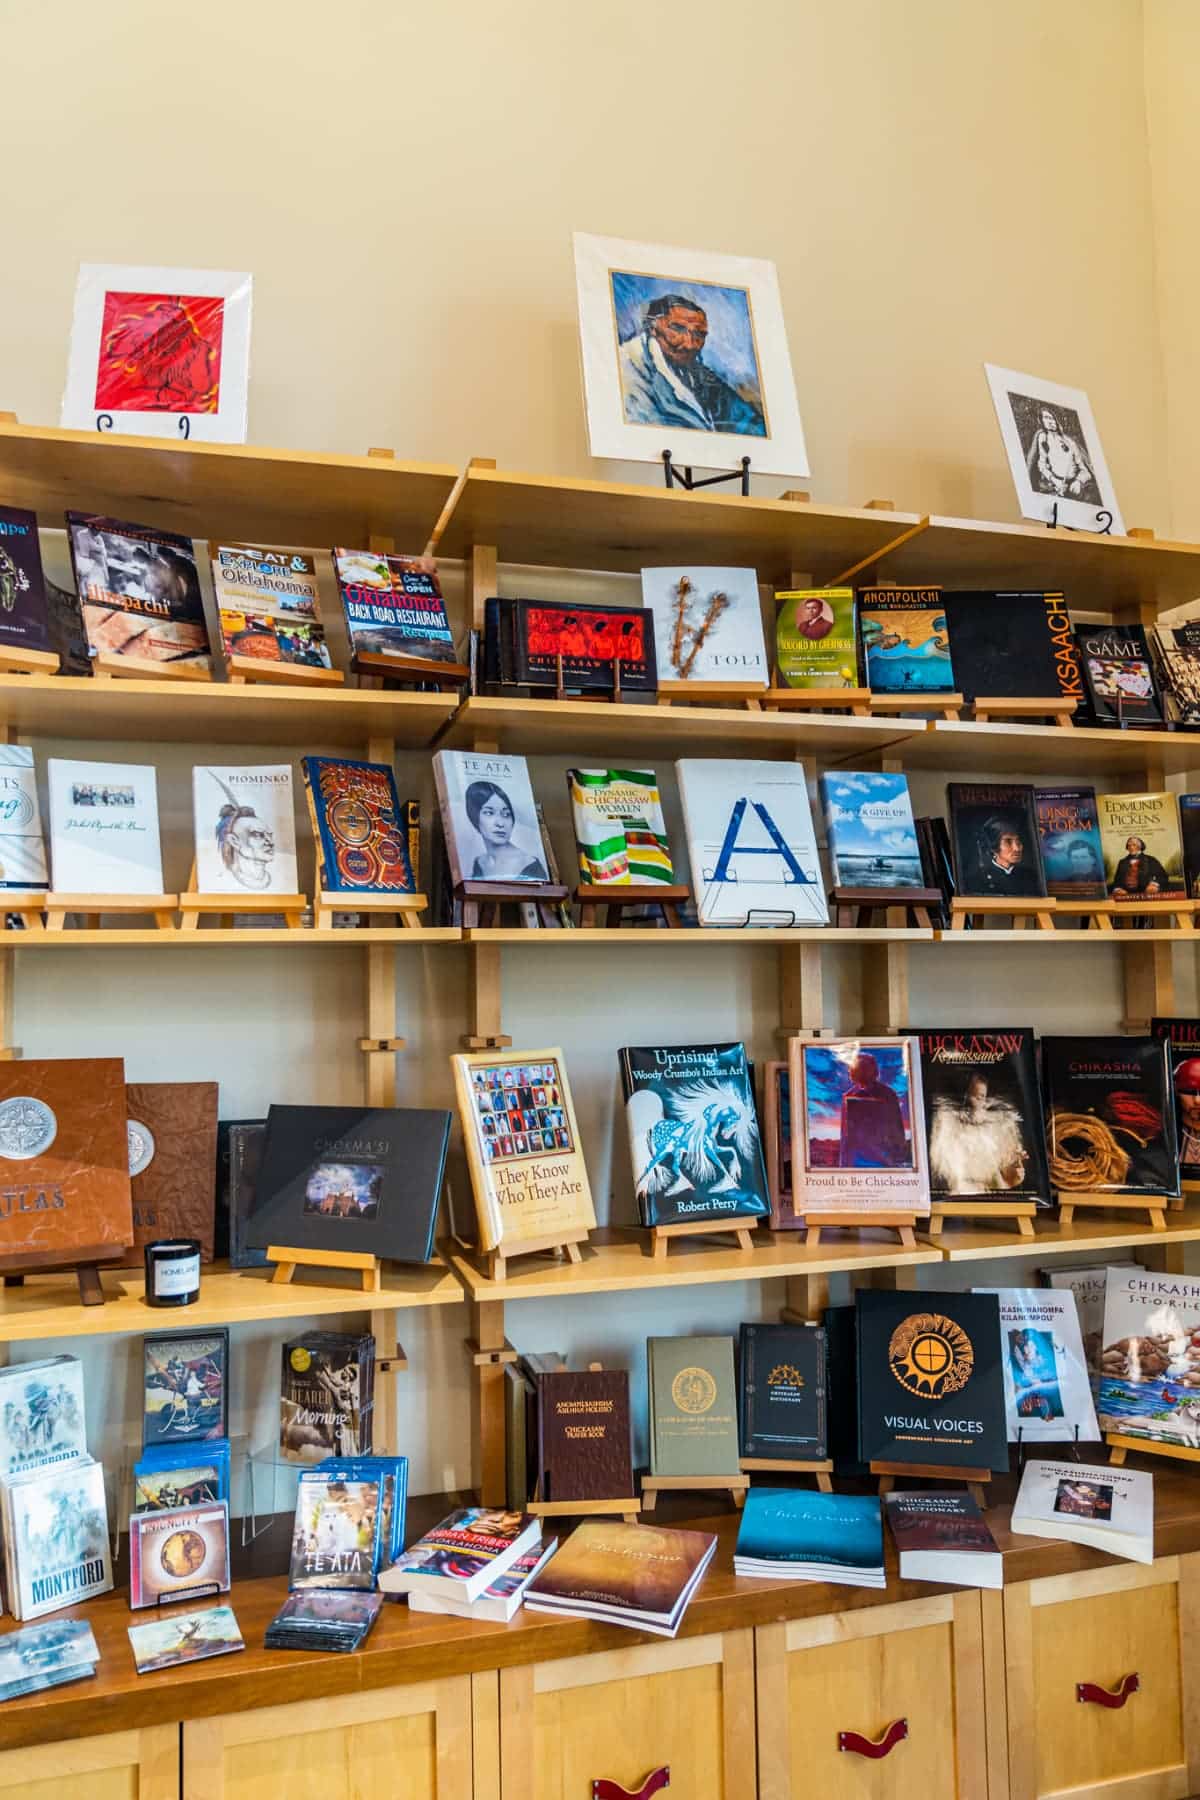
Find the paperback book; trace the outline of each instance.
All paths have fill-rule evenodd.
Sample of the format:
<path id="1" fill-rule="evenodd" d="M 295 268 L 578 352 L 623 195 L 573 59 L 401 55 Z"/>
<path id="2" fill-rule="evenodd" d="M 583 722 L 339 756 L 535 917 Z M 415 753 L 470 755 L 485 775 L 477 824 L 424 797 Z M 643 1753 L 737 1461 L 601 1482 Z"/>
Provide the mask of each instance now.
<path id="1" fill-rule="evenodd" d="M 211 1439 L 228 1439 L 228 1376 L 229 1332 L 224 1326 L 201 1331 L 148 1334 L 143 1338 L 143 1447 L 167 1443 L 196 1443 Z"/>
<path id="2" fill-rule="evenodd" d="M 809 1213 L 929 1212 L 930 1196 L 923 1119 L 923 1095 L 920 1062 L 915 1041 L 910 1037 L 803 1040 L 797 1037 L 790 1042 L 792 1185 L 790 1209 L 776 1213 L 776 1228 L 800 1228 Z"/>
<path id="3" fill-rule="evenodd" d="M 1195 1449 L 1200 1448 L 1200 1280 L 1143 1269 L 1111 1268 L 1107 1273 L 1098 1408 L 1102 1429 L 1127 1437 Z"/>
<path id="4" fill-rule="evenodd" d="M 1035 806 L 1041 854 L 1048 893 L 1053 897 L 1071 900 L 1104 900 L 1108 896 L 1095 790 L 1089 786 L 1035 790 Z"/>
<path id="5" fill-rule="evenodd" d="M 364 656 L 394 661 L 399 671 L 417 675 L 424 673 L 451 674 L 460 668 L 434 559 L 335 547 L 332 559 L 354 660 Z"/>
<path id="6" fill-rule="evenodd" d="M 756 572 L 748 568 L 690 566 L 646 568 L 641 571 L 643 603 L 653 614 L 657 666 L 660 681 L 724 682 L 768 686 L 770 666 L 764 639 L 762 609 Z"/>
<path id="7" fill-rule="evenodd" d="M 1183 853 L 1176 796 L 1168 791 L 1133 794 L 1109 793 L 1098 796 L 1099 822 L 1108 892 L 1117 905 L 1185 897 Z"/>
<path id="8" fill-rule="evenodd" d="M 417 1590 L 472 1602 L 540 1541 L 543 1526 L 539 1517 L 476 1506 L 455 1511 L 405 1550 L 380 1578 L 380 1588 L 387 1593 L 409 1593 Z"/>
<path id="9" fill-rule="evenodd" d="M 1032 1028 L 979 1028 L 971 1030 L 927 1029 L 916 1034 L 919 1046 L 931 1198 L 957 1201 L 1011 1199 L 1050 1207 L 1052 1200 L 1046 1159 L 1044 1122 Z"/>
<path id="10" fill-rule="evenodd" d="M 321 669 L 332 667 L 320 614 L 318 583 L 314 558 L 303 552 L 213 541 L 209 545 L 210 565 L 218 609 L 224 655 L 251 658 L 263 664 L 277 663 Z"/>
<path id="11" fill-rule="evenodd" d="M 823 1461 L 827 1455 L 826 1413 L 827 1405 L 826 1336 L 823 1326 L 761 1323 L 744 1323 L 740 1326 L 738 1363 L 739 1433 L 741 1455 L 745 1458 Z"/>
<path id="12" fill-rule="evenodd" d="M 628 1371 L 622 1370 L 563 1370 L 543 1373 L 537 1377 L 538 1489 L 542 1501 L 597 1500 L 634 1495 Z"/>
<path id="13" fill-rule="evenodd" d="M 1047 890 L 1041 859 L 1033 786 L 950 782 L 947 788 L 957 894 L 969 896 L 1021 899 L 1046 896 Z"/>
<path id="14" fill-rule="evenodd" d="M 717 1537 L 707 1533 L 589 1518 L 580 1524 L 525 1590 L 525 1603 L 530 1610 L 591 1619 L 674 1638 L 688 1606 L 717 1548 Z"/>
<path id="15" fill-rule="evenodd" d="M 45 889 L 48 885 L 48 870 L 32 749 L 28 745 L 0 744 L 0 910 L 5 889 Z M 3 628 L 0 614 L 0 645 Z M 0 539 L 0 558 L 3 554 L 3 545 Z"/>
<path id="16" fill-rule="evenodd" d="M 658 784 L 653 771 L 632 769 L 572 769 L 567 771 L 581 882 L 588 885 L 629 885 L 672 884 L 674 875 Z"/>
<path id="17" fill-rule="evenodd" d="M 123 1061 L 119 1058 L 14 1059 L 0 1064 L 0 1181 L 4 1186 L 0 1211 L 0 1270 L 50 1269 L 86 1261 L 115 1261 L 133 1241 Z"/>
<path id="18" fill-rule="evenodd" d="M 200 1599 L 213 1592 L 228 1592 L 230 1585 L 229 1535 L 229 1504 L 225 1501 L 201 1506 L 183 1506 L 175 1509 L 135 1512 L 130 1519 L 130 1605 L 133 1610 L 175 1600 Z"/>
<path id="19" fill-rule="evenodd" d="M 292 1593 L 265 1629 L 264 1647 L 272 1648 L 350 1653 L 358 1649 L 369 1634 L 383 1606 L 383 1595 L 374 1591 L 305 1588 Z"/>
<path id="20" fill-rule="evenodd" d="M 597 1223 L 561 1049 L 532 1051 L 461 1054 L 452 1057 L 457 1102 L 474 1192 L 481 1250 L 518 1249 L 522 1242 L 584 1237 Z"/>
<path id="21" fill-rule="evenodd" d="M 651 1473 L 656 1476 L 733 1475 L 739 1471 L 739 1445 L 733 1341 L 732 1337 L 651 1337 L 647 1344 Z"/>
<path id="22" fill-rule="evenodd" d="M 903 773 L 845 772 L 839 771 L 820 775 L 819 783 L 834 887 L 885 888 L 922 887 L 922 866 L 907 778 Z"/>
<path id="23" fill-rule="evenodd" d="M 1106 1465 L 1094 1467 L 1074 1461 L 1055 1462 L 1033 1459 L 1027 1460 L 1009 1525 L 1013 1536 L 1025 1535 L 1078 1542 L 1108 1554 L 1144 1563 L 1153 1562 L 1154 1506 L 1152 1474 Z"/>
<path id="24" fill-rule="evenodd" d="M 1039 591 L 947 591 L 941 596 L 952 644 L 956 687 L 968 702 L 980 698 L 1037 697 L 1085 704 L 1078 652 L 1063 594 Z"/>
<path id="25" fill-rule="evenodd" d="M 1103 1331 L 1107 1267 L 1124 1270 L 1141 1268 L 1132 1261 L 1092 1267 L 1066 1268 L 1055 1266 L 1042 1274 L 1047 1286 L 1068 1290 L 1073 1296 L 1082 1337 L 1085 1361 L 1094 1400 L 1098 1394 L 1104 1338 Z"/>
<path id="26" fill-rule="evenodd" d="M 464 751 L 438 751 L 433 758 L 435 783 L 453 884 L 471 881 L 548 883 L 549 877 L 526 758 Z"/>
<path id="27" fill-rule="evenodd" d="M 852 587 L 790 590 L 776 593 L 775 652 L 776 676 L 781 687 L 802 689 L 851 689 L 859 686 L 855 595 Z"/>
<path id="28" fill-rule="evenodd" d="M 55 1463 L 73 1462 L 86 1454 L 83 1370 L 79 1357 L 63 1354 L 44 1359 L 7 1365 L 0 1369 L 0 1477 L 7 1478 Z"/>
<path id="29" fill-rule="evenodd" d="M 1145 630 L 1135 625 L 1089 625 L 1076 627 L 1075 635 L 1092 722 L 1099 726 L 1161 728 L 1165 721 L 1151 661 Z"/>
<path id="30" fill-rule="evenodd" d="M 321 1464 L 329 1457 L 357 1457 L 369 1454 L 373 1439 L 374 1337 L 369 1334 L 312 1331 L 283 1343 L 279 1453 L 284 1461 L 309 1465 Z"/>
<path id="31" fill-rule="evenodd" d="M 1166 1044 L 1155 1038 L 1109 1037 L 1046 1037 L 1040 1042 L 1046 1097 L 1049 1171 L 1052 1187 L 1069 1199 L 1072 1192 L 1099 1192 L 1176 1197 L 1180 1194 L 1179 1155 Z"/>
<path id="32" fill-rule="evenodd" d="M 768 1579 L 807 1580 L 877 1588 L 886 1587 L 880 1501 L 877 1496 L 854 1496 L 755 1486 L 747 1493 L 738 1531 L 733 1568 L 738 1576 Z"/>
<path id="33" fill-rule="evenodd" d="M 998 1589 L 1003 1587 L 1003 1557 L 974 1496 L 966 1493 L 916 1492 L 889 1492 L 885 1498 L 886 1517 L 898 1551 L 899 1573 L 902 1580 L 919 1580 L 971 1587 Z"/>
<path id="34" fill-rule="evenodd" d="M 210 1263 L 214 1256 L 215 1202 L 213 1176 L 217 1134 L 218 1086 L 216 1082 L 151 1083 L 126 1084 L 127 1132 L 134 1238 L 123 1265 L 142 1267 L 145 1243 L 172 1238 L 194 1239 L 200 1243 L 201 1262 Z"/>
<path id="35" fill-rule="evenodd" d="M 1193 729 L 1200 725 L 1200 631 L 1195 620 L 1171 627 L 1159 624 L 1151 635 L 1150 644 L 1165 715 L 1168 722 L 1184 729 Z"/>
<path id="36" fill-rule="evenodd" d="M 254 894 L 271 893 L 295 895 L 298 885 L 291 765 L 287 764 L 228 767 L 197 766 L 193 768 L 195 891 L 202 893 Z"/>
<path id="37" fill-rule="evenodd" d="M 998 1301 L 993 1294 L 923 1291 L 919 1294 L 860 1289 L 856 1296 L 859 1451 L 862 1461 L 1007 1471 L 1008 1457 Z"/>
<path id="38" fill-rule="evenodd" d="M 6 1633 L 0 1640 L 0 1700 L 7 1700 L 93 1676 L 100 1658 L 92 1628 L 84 1620 L 66 1619 L 49 1621 Z"/>
<path id="39" fill-rule="evenodd" d="M 51 647 L 48 621 L 46 588 L 41 557 L 36 514 L 23 509 L 0 506 L 0 644 L 6 648 L 48 651 Z"/>
<path id="40" fill-rule="evenodd" d="M 786 927 L 828 924 L 828 913 L 805 774 L 802 765 L 774 762 L 686 758 L 676 764 L 698 921 L 702 927 Z"/>
<path id="41" fill-rule="evenodd" d="M 221 1605 L 190 1613 L 174 1613 L 127 1629 L 136 1668 L 139 1675 L 243 1650 L 245 1646 L 234 1613 L 229 1606 Z"/>
<path id="42" fill-rule="evenodd" d="M 336 893 L 412 895 L 416 888 L 408 853 L 405 825 L 391 765 L 307 756 L 301 761 L 305 790 L 317 848 L 319 887 Z"/>
<path id="43" fill-rule="evenodd" d="M 1151 1036 L 1167 1044 L 1171 1082 L 1174 1098 L 1177 1140 L 1181 1179 L 1191 1181 L 1200 1180 L 1200 1019 L 1174 1018 L 1153 1018 L 1150 1022 Z"/>
<path id="44" fill-rule="evenodd" d="M 50 757 L 47 763 L 51 859 L 54 890 L 67 894 L 161 895 L 163 888 L 155 766 L 88 762 Z"/>
<path id="45" fill-rule="evenodd" d="M 955 691 L 951 636 L 940 587 L 860 589 L 858 599 L 858 613 L 867 685 L 875 693 L 909 695 L 949 693 Z"/>
<path id="46" fill-rule="evenodd" d="M 27 1621 L 108 1591 L 114 1586 L 102 1466 L 88 1457 L 75 1462 L 55 1464 L 3 1482 L 4 1535 L 11 1578 L 7 1599 L 16 1618 Z"/>
<path id="47" fill-rule="evenodd" d="M 414 1589 L 408 1593 L 409 1610 L 504 1623 L 510 1621 L 521 1608 L 527 1587 L 558 1549 L 558 1538 L 541 1541 L 514 1562 L 507 1571 L 496 1578 L 473 1603 L 455 1596 Z"/>
<path id="48" fill-rule="evenodd" d="M 999 1304 L 1007 1430 L 1009 1443 L 1048 1441 L 1086 1442 L 1100 1439 L 1077 1310 L 1071 1295 L 1051 1288 L 974 1288 L 975 1293 L 994 1293 Z"/>
<path id="49" fill-rule="evenodd" d="M 101 516 L 66 512 L 68 543 L 91 656 L 122 658 L 132 666 L 183 663 L 201 670 L 211 669 L 211 658 L 193 542 L 190 538 Z"/>
<path id="50" fill-rule="evenodd" d="M 292 1589 L 370 1590 L 375 1587 L 380 1568 L 382 1520 L 380 1502 L 380 1482 L 376 1479 L 345 1479 L 327 1469 L 304 1469 L 299 1476 L 288 1582 Z"/>
<path id="51" fill-rule="evenodd" d="M 770 1203 L 750 1070 L 744 1044 L 731 1043 L 695 1046 L 622 1048 L 619 1056 L 636 1201 L 642 1224 L 652 1226 L 700 1220 L 768 1216 Z"/>

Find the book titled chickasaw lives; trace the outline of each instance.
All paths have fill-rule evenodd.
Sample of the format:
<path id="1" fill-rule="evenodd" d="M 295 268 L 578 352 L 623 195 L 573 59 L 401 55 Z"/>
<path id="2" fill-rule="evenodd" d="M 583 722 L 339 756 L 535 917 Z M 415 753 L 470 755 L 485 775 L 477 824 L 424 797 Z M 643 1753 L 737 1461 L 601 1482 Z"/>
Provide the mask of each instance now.
<path id="1" fill-rule="evenodd" d="M 998 1302 L 993 1294 L 951 1292 L 891 1293 L 861 1290 L 856 1296 L 859 1451 L 862 1460 L 1005 1471 L 1009 1465 Z"/>
<path id="2" fill-rule="evenodd" d="M 898 773 L 838 771 L 820 776 L 819 785 L 835 887 L 917 887 L 924 886 L 921 859 L 906 775 Z"/>
<path id="3" fill-rule="evenodd" d="M 651 1473 L 657 1476 L 728 1475 L 739 1469 L 739 1439 L 732 1337 L 650 1337 L 647 1347 Z"/>
<path id="4" fill-rule="evenodd" d="M 589 1518 L 579 1525 L 525 1590 L 525 1604 L 530 1610 L 588 1618 L 674 1638 L 691 1599 L 716 1550 L 717 1539 L 714 1534 Z"/>
<path id="5" fill-rule="evenodd" d="M 155 1240 L 181 1238 L 198 1240 L 202 1263 L 214 1260 L 215 1209 L 213 1176 L 217 1138 L 218 1084 L 214 1082 L 128 1083 L 126 1090 L 128 1148 L 135 1242 L 124 1259 L 125 1266 L 142 1266 L 144 1245 Z"/>
<path id="6" fill-rule="evenodd" d="M 433 758 L 435 784 L 453 883 L 476 881 L 545 883 L 550 879 L 526 758 L 462 751 L 438 751 Z"/>
<path id="7" fill-rule="evenodd" d="M 284 1343 L 281 1350 L 280 1456 L 286 1461 L 313 1466 L 331 1457 L 362 1457 L 371 1452 L 373 1434 L 375 1340 L 371 1334 L 312 1331 Z"/>
<path id="8" fill-rule="evenodd" d="M 857 600 L 867 686 L 875 693 L 909 695 L 948 693 L 955 690 L 951 637 L 940 587 L 862 589 Z"/>
<path id="9" fill-rule="evenodd" d="M 1145 630 L 1135 625 L 1083 625 L 1074 630 L 1092 722 L 1099 726 L 1160 729 L 1164 720 Z"/>
<path id="10" fill-rule="evenodd" d="M 1113 1268 L 1107 1273 L 1098 1410 L 1103 1429 L 1120 1435 L 1200 1449 L 1200 1280 L 1142 1269 Z"/>
<path id="11" fill-rule="evenodd" d="M 1177 1136 L 1181 1178 L 1188 1180 L 1200 1180 L 1200 1019 L 1176 1018 L 1154 1018 L 1150 1020 L 1151 1035 L 1167 1044 L 1172 1086 L 1174 1094 Z"/>
<path id="12" fill-rule="evenodd" d="M 1098 796 L 1098 812 L 1108 892 L 1117 905 L 1185 897 L 1186 891 L 1179 817 L 1176 795 L 1166 790 L 1136 794 L 1108 793 Z"/>
<path id="13" fill-rule="evenodd" d="M 777 762 L 686 758 L 676 764 L 699 925 L 721 927 L 785 927 L 826 924 L 829 920 L 806 777 L 802 765 Z"/>
<path id="14" fill-rule="evenodd" d="M 928 1214 L 930 1203 L 923 1112 L 921 1070 L 915 1042 L 908 1037 L 790 1041 L 792 1188 L 790 1203 L 777 1208 L 774 1222 L 777 1228 L 799 1228 L 808 1213 L 898 1211 Z"/>
<path id="15" fill-rule="evenodd" d="M 55 1464 L 3 1484 L 4 1532 L 12 1575 L 8 1596 L 15 1617 L 26 1621 L 112 1589 L 112 1567 L 102 1466 L 88 1457 L 74 1463 Z"/>
<path id="16" fill-rule="evenodd" d="M 74 1460 L 86 1453 L 83 1377 L 82 1362 L 74 1355 L 62 1354 L 45 1359 L 10 1365 L 0 1370 L 0 1477 L 19 1475 L 32 1468 Z"/>
<path id="17" fill-rule="evenodd" d="M 770 667 L 763 631 L 762 609 L 756 572 L 749 568 L 689 566 L 646 568 L 641 571 L 643 602 L 653 615 L 659 681 L 727 682 L 742 685 L 769 685 Z"/>
<path id="18" fill-rule="evenodd" d="M 999 1304 L 1008 1441 L 1098 1441 L 1099 1433 L 1085 1357 L 1078 1313 L 1071 1294 L 1048 1288 L 1013 1288 L 975 1288 L 976 1293 L 994 1293 Z"/>
<path id="19" fill-rule="evenodd" d="M 740 1326 L 738 1361 L 739 1429 L 741 1452 L 744 1457 L 770 1459 L 823 1460 L 827 1453 L 826 1415 L 827 1401 L 826 1338 L 824 1326 L 746 1322 Z"/>
<path id="20" fill-rule="evenodd" d="M 193 767 L 193 798 L 195 890 L 200 893 L 258 894 L 265 893 L 296 894 L 298 886 L 291 764 L 228 767 L 203 765 Z"/>
<path id="21" fill-rule="evenodd" d="M 968 896 L 1021 899 L 1045 896 L 1047 891 L 1042 865 L 1033 787 L 1028 785 L 983 784 L 950 782 L 947 787 L 957 893 Z"/>
<path id="22" fill-rule="evenodd" d="M 198 1507 L 186 1506 L 169 1510 L 134 1513 L 130 1519 L 130 1603 L 132 1610 L 176 1600 L 200 1599 L 208 1592 L 228 1592 L 230 1584 L 229 1517 L 227 1501 Z"/>
<path id="23" fill-rule="evenodd" d="M 1052 1203 L 1046 1160 L 1044 1126 L 1033 1030 L 1026 1028 L 980 1028 L 974 1029 L 926 1029 L 916 1034 L 919 1045 L 931 1195 L 934 1199 L 981 1200 L 1011 1199 L 1049 1207 Z"/>
<path id="24" fill-rule="evenodd" d="M 947 591 L 941 596 L 952 643 L 956 687 L 969 702 L 981 697 L 1042 697 L 1085 704 L 1078 654 L 1063 593 L 1038 591 L 991 592 Z"/>
<path id="25" fill-rule="evenodd" d="M 320 614 L 316 568 L 311 554 L 293 550 L 272 550 L 258 545 L 209 543 L 212 578 L 217 600 L 222 644 L 226 656 L 248 657 L 265 664 L 278 663 L 325 669 L 332 667 Z"/>
<path id="26" fill-rule="evenodd" d="M 674 876 L 657 778 L 651 769 L 575 769 L 567 772 L 581 881 L 592 886 L 672 884 Z"/>
<path id="27" fill-rule="evenodd" d="M 1179 1160 L 1167 1045 L 1156 1038 L 1106 1037 L 1046 1037 L 1041 1040 L 1042 1069 L 1047 1101 L 1047 1141 L 1051 1186 L 1065 1195 L 1087 1191 L 1175 1197 L 1180 1193 Z"/>
<path id="28" fill-rule="evenodd" d="M 458 661 L 434 560 L 335 547 L 332 557 L 354 660 L 366 657 L 396 663 L 398 673 L 467 674 Z"/>
<path id="29" fill-rule="evenodd" d="M 211 670 L 211 658 L 193 542 L 190 538 L 101 516 L 70 512 L 66 514 L 69 547 L 91 655 L 120 658 L 134 668 L 142 664 L 158 667 L 184 662 L 194 669 Z"/>
<path id="30" fill-rule="evenodd" d="M 1090 785 L 1066 788 L 1035 788 L 1035 807 L 1043 868 L 1048 894 L 1062 899 L 1102 900 L 1108 897 L 1095 791 Z"/>
<path id="31" fill-rule="evenodd" d="M 360 1590 L 374 1588 L 380 1566 L 382 1526 L 379 1479 L 346 1480 L 328 1469 L 305 1469 L 299 1477 L 288 1583 L 292 1589 L 317 1588 Z"/>
<path id="32" fill-rule="evenodd" d="M 0 1064 L 0 1269 L 48 1269 L 119 1258 L 133 1240 L 123 1061 L 119 1058 L 18 1059 Z"/>
<path id="33" fill-rule="evenodd" d="M 850 587 L 778 591 L 775 596 L 777 608 L 775 632 L 776 672 L 780 686 L 804 689 L 849 689 L 859 686 L 855 594 Z"/>
<path id="34" fill-rule="evenodd" d="M 0 643 L 7 647 L 44 651 L 51 649 L 47 610 L 47 597 L 40 551 L 36 514 L 27 510 L 0 506 Z"/>
<path id="35" fill-rule="evenodd" d="M 162 894 L 163 888 L 155 767 L 151 765 L 101 763 L 51 758 L 47 762 L 51 862 L 54 888 L 63 894 Z"/>
<path id="36" fill-rule="evenodd" d="M 740 1216 L 767 1217 L 771 1207 L 749 1065 L 742 1043 L 622 1049 L 619 1054 L 635 1192 L 642 1224 L 649 1226 Z"/>
<path id="37" fill-rule="evenodd" d="M 220 1605 L 189 1613 L 174 1612 L 127 1629 L 138 1675 L 145 1674 L 214 1656 L 243 1651 L 245 1647 L 234 1613 L 229 1606 Z"/>
<path id="38" fill-rule="evenodd" d="M 4 889 L 45 889 L 48 885 L 48 869 L 32 750 L 28 745 L 0 745 L 0 898 Z"/>
<path id="39" fill-rule="evenodd" d="M 518 1249 L 524 1240 L 579 1239 L 595 1227 L 596 1219 L 562 1052 L 556 1048 L 521 1052 L 461 1054 L 452 1057 L 458 1108 L 471 1174 L 481 1249 Z"/>
<path id="40" fill-rule="evenodd" d="M 307 756 L 301 761 L 306 794 L 317 847 L 320 887 L 333 892 L 411 894 L 416 888 L 408 853 L 406 831 L 392 768 L 387 764 Z"/>
<path id="41" fill-rule="evenodd" d="M 653 619 L 647 608 L 615 606 L 595 603 L 569 604 L 518 598 L 486 601 L 485 638 L 499 631 L 500 678 L 530 692 L 557 686 L 560 675 L 566 692 L 611 691 L 619 674 L 622 695 L 651 698 L 658 684 Z"/>

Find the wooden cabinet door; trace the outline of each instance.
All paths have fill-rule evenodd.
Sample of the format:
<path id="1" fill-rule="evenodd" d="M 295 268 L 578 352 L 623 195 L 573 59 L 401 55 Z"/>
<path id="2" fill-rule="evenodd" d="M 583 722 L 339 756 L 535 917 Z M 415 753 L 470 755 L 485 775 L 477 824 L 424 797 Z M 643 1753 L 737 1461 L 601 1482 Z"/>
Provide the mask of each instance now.
<path id="1" fill-rule="evenodd" d="M 265 1796 L 285 1796 L 291 1800 L 471 1800 L 471 1681 L 464 1677 L 327 1698 L 316 1694 L 308 1701 L 255 1709 L 184 1724 L 182 1800 L 265 1800 Z"/>
<path id="2" fill-rule="evenodd" d="M 89 1800 L 178 1800 L 180 1772 L 179 1730 L 177 1725 L 162 1725 L 0 1753 L 0 1800 L 62 1800 L 68 1792 L 87 1796 Z"/>
<path id="3" fill-rule="evenodd" d="M 633 1647 L 501 1671 L 499 1729 L 501 1760 L 500 1800 L 593 1800 L 593 1783 L 608 1781 L 636 1796 L 656 1769 L 669 1769 L 669 1800 L 755 1800 L 754 1674 L 752 1632 L 744 1630 Z"/>
<path id="4" fill-rule="evenodd" d="M 1144 1565 L 1130 1563 L 1014 1585 L 1004 1593 L 1010 1789 L 1012 1800 L 1070 1794 L 1074 1800 L 1179 1800 L 1200 1792 L 1200 1747 L 1195 1729 L 1200 1696 L 1194 1670 L 1200 1626 L 1200 1553 Z"/>
<path id="5" fill-rule="evenodd" d="M 756 1634 L 759 1792 L 763 1800 L 797 1800 L 815 1794 L 826 1800 L 988 1800 L 980 1595 L 973 1591 L 822 1616 L 759 1628 Z"/>

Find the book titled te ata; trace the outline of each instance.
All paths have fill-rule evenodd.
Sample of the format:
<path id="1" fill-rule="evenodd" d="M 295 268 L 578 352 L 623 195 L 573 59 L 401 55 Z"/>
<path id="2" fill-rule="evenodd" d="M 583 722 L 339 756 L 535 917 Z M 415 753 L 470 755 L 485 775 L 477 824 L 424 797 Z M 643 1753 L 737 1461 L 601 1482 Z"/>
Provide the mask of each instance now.
<path id="1" fill-rule="evenodd" d="M 482 1249 L 517 1247 L 525 1240 L 583 1237 L 595 1226 L 595 1213 L 561 1049 L 453 1055 L 452 1059 L 458 1107 L 468 1157 Z"/>
<path id="2" fill-rule="evenodd" d="M 1005 1401 L 1001 1370 L 999 1308 L 994 1294 L 861 1291 L 856 1295 L 859 1444 L 862 1460 L 1005 1471 L 1008 1466 Z"/>

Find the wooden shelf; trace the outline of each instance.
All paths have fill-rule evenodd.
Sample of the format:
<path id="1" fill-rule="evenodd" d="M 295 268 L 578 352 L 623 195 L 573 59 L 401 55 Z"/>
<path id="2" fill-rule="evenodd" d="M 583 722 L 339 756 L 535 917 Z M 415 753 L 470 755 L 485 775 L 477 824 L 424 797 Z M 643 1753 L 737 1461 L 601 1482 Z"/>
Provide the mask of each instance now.
<path id="1" fill-rule="evenodd" d="M 699 944 L 729 946 L 808 942 L 818 943 L 933 942 L 934 931 L 921 929 L 795 928 L 687 928 L 679 930 L 656 928 L 616 928 L 598 927 L 530 930 L 515 928 L 467 928 L 462 935 L 469 942 L 528 944 L 538 947 L 548 943 L 585 945 L 604 944 L 612 947 L 653 945 L 678 947 Z"/>
<path id="2" fill-rule="evenodd" d="M 36 511 L 42 528 L 62 528 L 65 509 L 105 513 L 130 522 L 166 527 L 204 541 L 215 537 L 290 547 L 320 547 L 365 544 L 372 533 L 391 535 L 403 551 L 420 552 L 459 473 L 453 466 L 404 462 L 397 459 L 167 440 L 0 423 L 0 489 L 8 504 Z"/>
<path id="3" fill-rule="evenodd" d="M 458 927 L 432 927 L 420 930 L 386 927 L 339 928 L 319 931 L 314 929 L 201 927 L 195 930 L 167 929 L 69 929 L 58 932 L 0 931 L 0 949 L 39 950 L 138 947 L 170 948 L 280 945 L 293 948 L 359 947 L 372 944 L 418 946 L 462 942 L 463 934 Z M 3 909 L 3 898 L 0 892 L 0 913 Z"/>
<path id="4" fill-rule="evenodd" d="M 1200 769 L 1200 732 L 1126 731 L 1085 726 L 1067 728 L 1023 723 L 978 723 L 971 721 L 928 721 L 924 730 L 916 732 L 897 750 L 905 769 L 974 770 L 1069 777 L 1094 783 L 1105 770 L 1120 774 L 1143 770 L 1149 759 L 1161 760 L 1168 774 Z"/>
<path id="5" fill-rule="evenodd" d="M 1110 932 L 1054 929 L 1049 931 L 1026 929 L 937 930 L 934 935 L 939 943 L 954 944 L 1002 944 L 1018 947 L 1052 945 L 1075 945 L 1121 947 L 1135 946 L 1147 943 L 1185 941 L 1200 944 L 1200 934 L 1194 928 L 1152 927 L 1135 932 L 1122 928 Z"/>
<path id="6" fill-rule="evenodd" d="M 1119 1250 L 1141 1246 L 1200 1241 L 1200 1200 L 1188 1202 L 1182 1210 L 1168 1211 L 1165 1231 L 1154 1231 L 1135 1214 L 1077 1215 L 1071 1225 L 1063 1225 L 1055 1215 L 1040 1215 L 1035 1218 L 1033 1239 L 968 1220 L 948 1220 L 939 1239 L 922 1241 L 940 1245 L 947 1262 L 982 1261 L 1005 1257 L 1035 1258 Z"/>

